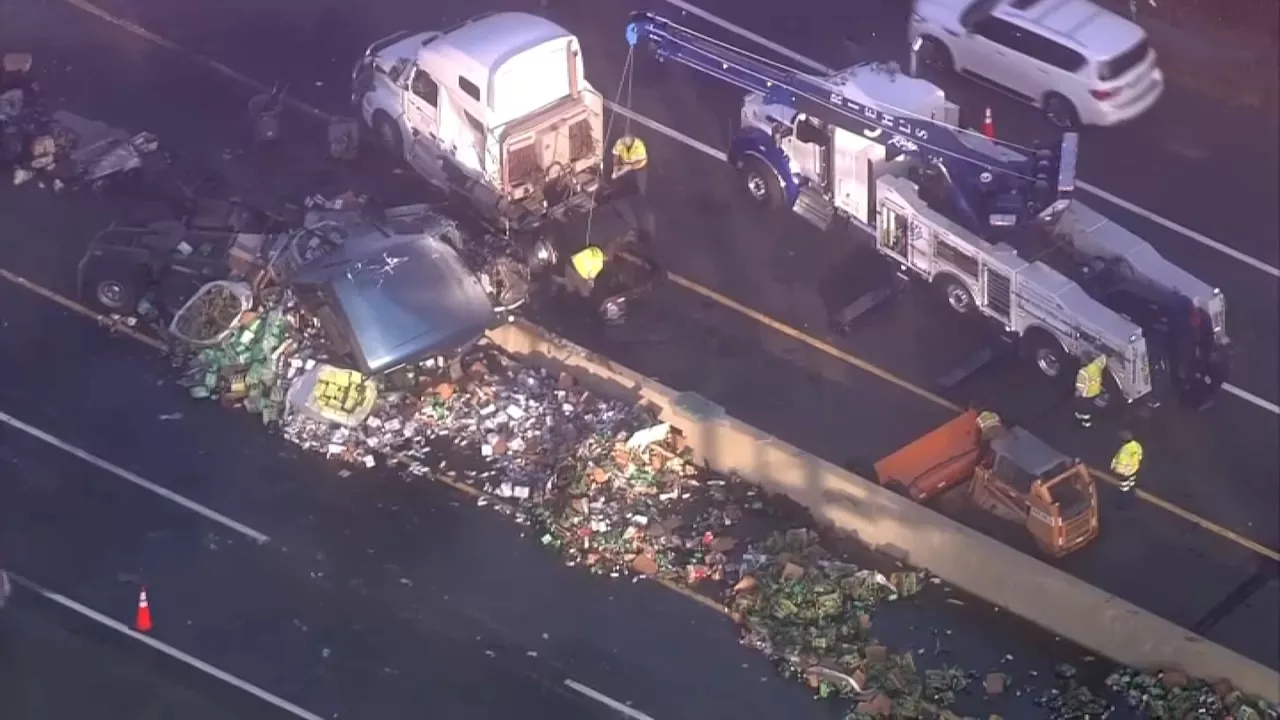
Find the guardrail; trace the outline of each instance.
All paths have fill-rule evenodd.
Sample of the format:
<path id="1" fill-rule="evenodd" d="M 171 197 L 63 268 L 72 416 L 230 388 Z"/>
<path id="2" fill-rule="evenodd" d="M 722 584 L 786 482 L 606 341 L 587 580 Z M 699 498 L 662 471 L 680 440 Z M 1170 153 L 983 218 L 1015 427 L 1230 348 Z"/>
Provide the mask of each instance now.
<path id="1" fill-rule="evenodd" d="M 726 414 L 722 408 L 697 394 L 675 390 L 527 322 L 518 321 L 489 332 L 489 340 L 522 360 L 576 376 L 584 385 L 604 394 L 653 405 L 664 420 L 681 429 L 698 460 L 717 472 L 735 474 L 769 492 L 787 496 L 809 509 L 816 519 L 910 565 L 926 569 L 947 582 L 1118 663 L 1145 670 L 1178 670 L 1208 680 L 1228 679 L 1238 690 L 1280 703 L 1280 675 L 1274 671 L 1003 544 L 859 476 L 805 452 Z"/>

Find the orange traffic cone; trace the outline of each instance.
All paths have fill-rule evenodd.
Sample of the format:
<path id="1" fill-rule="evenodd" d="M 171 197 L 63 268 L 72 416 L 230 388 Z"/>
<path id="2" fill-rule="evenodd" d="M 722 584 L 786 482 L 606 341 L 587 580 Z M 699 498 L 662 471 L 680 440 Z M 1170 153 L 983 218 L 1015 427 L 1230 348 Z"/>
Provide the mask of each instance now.
<path id="1" fill-rule="evenodd" d="M 145 587 L 141 589 L 138 604 L 135 625 L 135 629 L 140 632 L 149 632 L 152 628 L 152 621 Z"/>
<path id="2" fill-rule="evenodd" d="M 982 127 L 982 134 L 988 138 L 995 138 L 995 129 L 991 107 L 987 107 L 984 113 L 984 117 Z"/>

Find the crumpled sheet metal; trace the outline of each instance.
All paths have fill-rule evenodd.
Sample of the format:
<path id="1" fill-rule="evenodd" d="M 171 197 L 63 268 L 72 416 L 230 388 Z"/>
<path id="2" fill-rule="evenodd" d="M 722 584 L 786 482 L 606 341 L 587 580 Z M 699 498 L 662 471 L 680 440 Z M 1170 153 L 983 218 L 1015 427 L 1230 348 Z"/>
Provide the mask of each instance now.
<path id="1" fill-rule="evenodd" d="M 391 463 L 413 475 L 461 482 L 505 501 L 498 505 L 571 564 L 612 576 L 649 576 L 721 595 L 744 643 L 768 655 L 781 674 L 806 683 L 818 697 L 844 697 L 850 720 L 881 718 L 961 718 L 947 708 L 961 696 L 983 691 L 982 674 L 952 666 L 917 668 L 913 652 L 894 652 L 874 638 L 872 616 L 879 605 L 917 594 L 937 581 L 911 569 L 886 574 L 848 564 L 828 554 L 808 528 L 753 537 L 750 522 L 772 505 L 754 488 L 736 479 L 710 475 L 690 462 L 676 430 L 656 420 L 648 411 L 590 393 L 568 377 L 516 362 L 491 348 L 481 348 L 451 367 L 426 362 L 378 378 L 378 399 L 365 420 L 352 428 L 288 410 L 283 395 L 289 384 L 327 359 L 319 348 L 317 323 L 299 313 L 287 294 L 255 312 L 223 345 L 195 354 L 185 380 L 196 397 L 211 397 L 258 412 L 295 444 L 343 462 L 372 468 Z M 1227 689 L 1189 681 L 1169 690 L 1170 681 L 1123 670 L 1112 677 L 1107 688 L 1089 688 L 1078 682 L 1072 666 L 1059 667 L 1057 687 L 1042 692 L 1038 702 L 1049 719 L 1113 717 L 1117 705 L 1123 717 L 1274 720 L 1276 713 Z"/>

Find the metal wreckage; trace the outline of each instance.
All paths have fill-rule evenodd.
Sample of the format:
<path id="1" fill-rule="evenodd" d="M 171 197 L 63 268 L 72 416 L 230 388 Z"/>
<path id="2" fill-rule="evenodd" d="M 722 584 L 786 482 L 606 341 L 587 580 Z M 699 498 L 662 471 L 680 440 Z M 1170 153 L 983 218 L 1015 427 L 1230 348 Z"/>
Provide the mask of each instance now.
<path id="1" fill-rule="evenodd" d="M 1222 684 L 1212 685 L 1173 672 L 1150 674 L 1120 668 L 1102 683 L 1081 681 L 1072 665 L 1058 665 L 1052 679 L 996 668 L 923 667 L 924 650 L 894 652 L 879 638 L 873 618 L 881 604 L 947 593 L 937 580 L 910 568 L 860 566 L 824 548 L 850 543 L 810 531 L 804 510 L 734 478 L 714 475 L 695 463 L 678 430 L 658 420 L 649 409 L 600 396 L 567 375 L 521 363 L 484 339 L 485 331 L 528 301 L 538 273 L 557 260 L 554 246 L 517 244 L 468 227 L 425 205 L 381 208 L 364 196 L 315 197 L 292 216 L 186 191 L 169 195 L 167 217 L 113 225 L 93 240 L 78 269 L 83 297 L 120 324 L 150 323 L 170 342 L 177 378 L 193 397 L 258 414 L 266 426 L 343 466 L 340 475 L 380 468 L 471 488 L 481 503 L 510 516 L 572 565 L 613 577 L 646 577 L 686 587 L 722 603 L 739 628 L 741 642 L 766 654 L 782 674 L 804 683 L 819 697 L 841 703 L 847 719 L 1000 717 L 990 712 L 1004 696 L 1033 696 L 1044 718 L 1144 717 L 1157 720 L 1278 718 L 1277 711 Z M 115 132 L 113 148 L 156 148 L 153 136 Z"/>

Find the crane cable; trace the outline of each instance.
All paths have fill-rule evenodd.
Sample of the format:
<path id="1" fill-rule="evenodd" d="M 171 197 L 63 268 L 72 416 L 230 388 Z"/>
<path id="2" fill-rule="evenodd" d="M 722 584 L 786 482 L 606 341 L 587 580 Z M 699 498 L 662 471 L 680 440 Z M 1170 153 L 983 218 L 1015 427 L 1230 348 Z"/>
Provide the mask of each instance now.
<path id="1" fill-rule="evenodd" d="M 632 80 L 634 69 L 634 47 L 630 47 L 627 54 L 618 87 L 614 97 L 614 105 L 630 109 L 632 97 Z M 584 241 L 584 247 L 590 244 L 593 217 L 597 204 L 594 199 L 588 211 Z M 611 135 L 614 123 L 619 113 L 615 110 L 611 110 L 609 119 L 601 142 L 606 144 Z M 607 152 L 603 146 L 598 169 L 601 185 L 597 187 L 597 195 L 603 184 Z M 624 133 L 630 134 L 630 117 L 625 117 Z M 622 102 L 625 90 L 625 103 Z"/>

